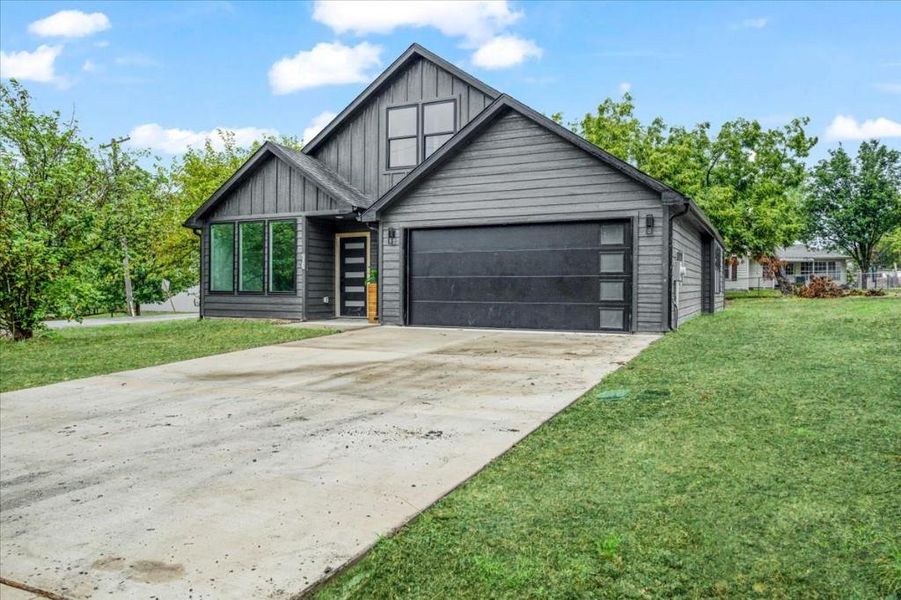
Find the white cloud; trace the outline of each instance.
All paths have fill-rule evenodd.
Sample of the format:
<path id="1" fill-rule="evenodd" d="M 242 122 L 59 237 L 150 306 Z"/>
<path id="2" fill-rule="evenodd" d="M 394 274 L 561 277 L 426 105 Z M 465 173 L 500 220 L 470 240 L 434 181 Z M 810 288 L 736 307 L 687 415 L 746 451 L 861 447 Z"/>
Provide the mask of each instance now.
<path id="1" fill-rule="evenodd" d="M 887 93 L 896 94 L 901 94 L 901 83 L 879 83 L 875 85 L 876 89 Z"/>
<path id="2" fill-rule="evenodd" d="M 285 94 L 300 90 L 321 86 L 366 82 L 371 78 L 367 70 L 380 64 L 381 47 L 365 42 L 352 47 L 337 42 L 318 44 L 308 51 L 301 51 L 292 57 L 284 57 L 273 64 L 269 71 L 269 81 L 274 94 Z"/>
<path id="3" fill-rule="evenodd" d="M 473 63 L 477 66 L 489 69 L 502 69 L 520 64 L 529 58 L 540 58 L 543 54 L 543 50 L 532 41 L 512 35 L 501 35 L 493 38 L 480 46 L 472 56 Z"/>
<path id="4" fill-rule="evenodd" d="M 630 82 L 621 82 L 618 86 L 618 90 L 620 94 L 625 94 L 631 91 L 632 85 Z"/>
<path id="5" fill-rule="evenodd" d="M 308 127 L 305 128 L 302 135 L 302 139 L 304 143 L 308 143 L 310 141 L 327 125 L 337 116 L 337 113 L 329 111 L 324 111 L 312 119 Z"/>
<path id="6" fill-rule="evenodd" d="M 99 65 L 98 65 L 91 60 L 85 60 L 82 66 L 82 70 L 86 72 L 95 72 L 100 69 Z"/>
<path id="7" fill-rule="evenodd" d="M 240 146 L 247 146 L 266 137 L 277 136 L 277 131 L 272 129 L 249 127 L 235 129 L 222 127 L 207 131 L 198 131 L 174 128 L 165 129 L 156 123 L 147 123 L 133 128 L 129 134 L 130 140 L 129 145 L 139 148 L 147 148 L 169 154 L 179 154 L 184 152 L 190 147 L 201 147 L 209 138 L 214 148 L 221 149 L 223 146 L 219 131 L 227 131 L 234 134 L 236 143 Z"/>
<path id="8" fill-rule="evenodd" d="M 110 42 L 107 40 L 101 40 L 94 43 L 94 46 L 100 48 L 105 48 L 109 46 Z"/>
<path id="9" fill-rule="evenodd" d="M 390 33 L 399 27 L 433 27 L 448 37 L 462 37 L 472 46 L 479 44 L 499 33 L 522 17 L 522 11 L 513 11 L 506 0 L 486 1 L 467 1 L 435 0 L 428 2 L 369 0 L 338 1 L 319 0 L 314 4 L 313 19 L 328 26 L 336 33 L 352 32 L 357 35 Z"/>
<path id="10" fill-rule="evenodd" d="M 62 51 L 64 46 L 59 45 L 53 46 L 41 45 L 33 52 L 24 51 L 7 53 L 0 50 L 0 78 L 7 79 L 13 78 L 24 81 L 47 82 L 54 82 L 59 83 L 60 79 L 55 75 L 55 61 Z"/>
<path id="11" fill-rule="evenodd" d="M 858 122 L 853 116 L 837 115 L 826 129 L 826 137 L 831 140 L 860 140 L 876 138 L 901 137 L 901 123 L 882 117 Z"/>
<path id="12" fill-rule="evenodd" d="M 27 28 L 30 33 L 43 37 L 63 37 L 74 38 L 87 36 L 110 28 L 111 24 L 107 16 L 101 12 L 87 13 L 76 10 L 63 10 L 43 19 L 32 22 Z"/>
<path id="13" fill-rule="evenodd" d="M 767 26 L 769 22 L 769 19 L 765 17 L 759 17 L 755 18 L 751 18 L 745 19 L 736 27 L 747 29 L 761 29 Z"/>

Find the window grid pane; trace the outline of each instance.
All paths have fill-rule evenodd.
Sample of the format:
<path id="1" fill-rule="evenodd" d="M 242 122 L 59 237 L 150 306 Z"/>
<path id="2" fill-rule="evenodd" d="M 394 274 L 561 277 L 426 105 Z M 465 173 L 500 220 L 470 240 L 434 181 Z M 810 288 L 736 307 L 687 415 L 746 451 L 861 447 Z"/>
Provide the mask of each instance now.
<path id="1" fill-rule="evenodd" d="M 411 136 L 417 136 L 417 106 L 409 106 L 398 108 L 388 109 L 388 139 L 393 138 Z"/>
<path id="2" fill-rule="evenodd" d="M 600 309 L 600 328 L 605 329 L 616 329 L 620 330 L 624 328 L 623 317 L 623 309 Z"/>
<path id="3" fill-rule="evenodd" d="M 417 141 L 416 137 L 395 139 L 389 141 L 389 167 L 393 168 L 402 167 L 410 167 L 416 165 Z"/>
<path id="4" fill-rule="evenodd" d="M 601 245 L 622 245 L 624 242 L 624 226 L 620 224 L 613 225 L 601 225 Z"/>
<path id="5" fill-rule="evenodd" d="M 264 236 L 263 222 L 252 222 L 250 223 L 241 223 L 239 227 L 239 291 L 246 292 L 263 292 L 264 252 L 263 240 Z"/>
<path id="6" fill-rule="evenodd" d="M 452 133 L 455 128 L 455 101 L 447 101 L 445 102 L 439 102 L 423 105 L 423 132 L 427 135 L 431 134 Z"/>
<path id="7" fill-rule="evenodd" d="M 624 301 L 624 283 L 621 281 L 602 281 L 600 284 L 600 301 Z"/>
<path id="8" fill-rule="evenodd" d="M 295 223 L 291 221 L 276 221 L 270 223 L 270 239 L 269 267 L 270 279 L 269 290 L 275 292 L 289 292 L 295 290 L 296 268 L 296 240 Z"/>
<path id="9" fill-rule="evenodd" d="M 443 134 L 441 135 L 431 135 L 425 137 L 425 158 L 427 158 L 452 137 L 452 134 Z"/>
<path id="10" fill-rule="evenodd" d="M 210 239 L 211 243 L 210 254 L 210 290 L 217 292 L 232 292 L 234 288 L 234 224 L 214 224 L 210 226 Z"/>

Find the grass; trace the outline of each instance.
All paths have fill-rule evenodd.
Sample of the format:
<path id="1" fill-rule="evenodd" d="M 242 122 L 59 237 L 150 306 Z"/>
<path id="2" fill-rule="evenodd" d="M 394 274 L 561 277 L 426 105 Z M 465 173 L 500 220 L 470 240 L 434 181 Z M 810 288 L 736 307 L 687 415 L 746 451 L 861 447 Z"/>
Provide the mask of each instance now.
<path id="1" fill-rule="evenodd" d="M 7 339 L 0 340 L 0 391 L 8 391 L 101 374 L 156 365 L 254 347 L 303 339 L 333 332 L 325 329 L 289 328 L 270 321 L 214 320 L 188 320 L 88 327 L 80 327 L 43 332 L 30 341 L 14 342 Z"/>
<path id="2" fill-rule="evenodd" d="M 367 555 L 320 590 L 318 598 L 896 598 L 901 590 L 901 404 L 901 301 L 890 298 L 848 298 L 836 300 L 765 299 L 736 301 L 723 313 L 694 320 L 657 343 L 395 535 L 381 540 Z"/>

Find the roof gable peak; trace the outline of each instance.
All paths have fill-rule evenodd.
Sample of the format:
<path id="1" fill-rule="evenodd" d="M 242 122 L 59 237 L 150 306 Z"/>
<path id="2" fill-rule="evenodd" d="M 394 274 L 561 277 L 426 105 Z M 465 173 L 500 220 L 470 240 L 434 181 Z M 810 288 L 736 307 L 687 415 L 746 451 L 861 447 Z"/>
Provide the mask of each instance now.
<path id="1" fill-rule="evenodd" d="M 393 76 L 417 58 L 427 60 L 469 84 L 491 98 L 501 96 L 500 92 L 419 44 L 414 42 L 400 55 L 323 129 L 311 141 L 304 143 L 303 154 L 310 154 L 335 132 L 342 124 L 361 109 L 366 103 L 392 80 Z"/>

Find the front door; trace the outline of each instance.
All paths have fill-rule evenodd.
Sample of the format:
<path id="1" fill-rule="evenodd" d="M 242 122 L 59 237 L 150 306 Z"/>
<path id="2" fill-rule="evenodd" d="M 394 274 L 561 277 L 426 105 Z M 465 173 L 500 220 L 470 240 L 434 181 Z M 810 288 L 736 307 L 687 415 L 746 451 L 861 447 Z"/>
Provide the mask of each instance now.
<path id="1" fill-rule="evenodd" d="M 366 317 L 366 297 L 365 284 L 366 274 L 367 236 L 363 234 L 358 236 L 342 236 L 338 238 L 338 244 L 339 308 L 339 316 L 354 317 Z"/>

